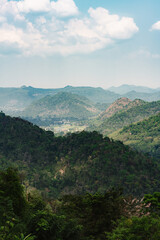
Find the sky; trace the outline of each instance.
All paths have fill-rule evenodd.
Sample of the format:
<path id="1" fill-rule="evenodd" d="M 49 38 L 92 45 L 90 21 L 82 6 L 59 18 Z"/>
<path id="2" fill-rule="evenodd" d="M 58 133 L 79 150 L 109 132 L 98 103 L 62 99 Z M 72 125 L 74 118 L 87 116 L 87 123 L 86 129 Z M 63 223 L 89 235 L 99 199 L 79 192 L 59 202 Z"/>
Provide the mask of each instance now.
<path id="1" fill-rule="evenodd" d="M 118 86 L 125 84 L 147 86 L 153 88 L 160 87 L 160 0 L 58 0 L 54 1 L 46 0 L 0 0 L 0 87 L 20 87 L 24 85 L 42 88 L 56 88 L 63 87 L 67 85 L 76 86 L 84 86 L 101 87 L 106 89 L 112 86 Z"/>

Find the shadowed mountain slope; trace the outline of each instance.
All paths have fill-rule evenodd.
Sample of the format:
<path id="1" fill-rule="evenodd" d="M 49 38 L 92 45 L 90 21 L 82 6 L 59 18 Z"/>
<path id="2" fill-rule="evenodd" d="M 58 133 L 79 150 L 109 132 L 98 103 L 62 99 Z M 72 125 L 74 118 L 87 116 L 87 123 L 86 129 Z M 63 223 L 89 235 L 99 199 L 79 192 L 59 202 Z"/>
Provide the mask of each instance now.
<path id="1" fill-rule="evenodd" d="M 22 178 L 26 177 L 31 185 L 36 187 L 45 193 L 53 197 L 69 193 L 76 194 L 81 194 L 87 191 L 92 193 L 99 192 L 104 192 L 111 187 L 123 186 L 124 192 L 138 196 L 142 195 L 147 192 L 151 193 L 159 189 L 160 173 L 158 163 L 146 156 L 133 150 L 129 147 L 118 141 L 114 141 L 104 137 L 100 134 L 96 132 L 85 132 L 70 134 L 64 137 L 54 137 L 53 132 L 47 132 L 28 122 L 18 118 L 12 118 L 0 112 L 0 168 L 3 169 L 9 166 L 13 166 L 19 169 L 21 174 Z"/>

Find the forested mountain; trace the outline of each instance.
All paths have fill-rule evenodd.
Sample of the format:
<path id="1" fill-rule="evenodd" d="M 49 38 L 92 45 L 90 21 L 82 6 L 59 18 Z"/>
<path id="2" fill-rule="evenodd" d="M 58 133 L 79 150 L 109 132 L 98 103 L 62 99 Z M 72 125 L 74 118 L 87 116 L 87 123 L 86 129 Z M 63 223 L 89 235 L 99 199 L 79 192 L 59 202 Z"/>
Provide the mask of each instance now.
<path id="1" fill-rule="evenodd" d="M 100 115 L 100 119 L 103 119 L 108 118 L 115 114 L 116 113 L 120 112 L 120 111 L 129 109 L 133 107 L 139 106 L 145 104 L 145 102 L 139 99 L 137 99 L 133 101 L 127 98 L 123 97 L 124 98 L 120 98 L 117 100 L 112 104 Z"/>
<path id="2" fill-rule="evenodd" d="M 96 132 L 85 132 L 70 134 L 64 137 L 55 137 L 52 132 L 47 132 L 28 122 L 18 118 L 12 118 L 1 113 L 0 116 L 0 162 L 1 169 L 10 166 L 17 167 L 20 171 L 23 182 L 24 176 L 29 180 L 30 185 L 34 186 L 44 192 L 44 194 L 56 197 L 60 195 L 71 193 L 77 194 L 81 194 L 87 191 L 92 193 L 99 192 L 104 192 L 111 187 L 116 186 L 123 186 L 124 192 L 137 196 L 148 192 L 152 192 L 159 189 L 160 172 L 158 163 L 144 155 L 133 150 L 129 147 L 122 144 L 122 142 L 110 140 L 109 138 L 105 138 L 100 134 Z"/>
<path id="3" fill-rule="evenodd" d="M 101 132 L 106 135 L 107 134 L 109 134 L 114 131 L 124 127 L 125 126 L 129 125 L 135 122 L 137 122 L 144 119 L 159 113 L 160 111 L 160 101 L 155 101 L 157 102 L 151 102 L 143 104 L 142 105 L 133 107 L 125 111 L 126 110 L 121 111 L 116 113 L 110 117 L 106 119 L 97 127 L 93 125 L 90 129 L 93 129 Z"/>
<path id="4" fill-rule="evenodd" d="M 160 112 L 158 115 L 150 117 L 149 119 L 146 119 L 135 124 L 131 124 L 131 125 L 125 127 L 121 130 L 112 134 L 111 135 L 112 138 L 117 139 L 122 141 L 126 144 L 131 146 L 135 149 L 145 152 L 151 155 L 160 159 Z"/>
<path id="5" fill-rule="evenodd" d="M 92 102 L 85 97 L 78 95 L 70 93 L 65 92 L 61 92 L 56 94 L 47 96 L 33 103 L 28 107 L 26 108 L 22 114 L 23 116 L 30 117 L 34 118 L 38 116 L 44 118 L 50 117 L 69 118 L 81 119 L 85 119 L 89 117 L 97 115 L 100 111 L 96 108 Z"/>
<path id="6" fill-rule="evenodd" d="M 95 103 L 111 103 L 121 96 L 119 95 L 109 91 L 107 91 L 101 88 L 85 87 L 77 87 L 67 86 L 63 88 L 51 89 L 34 88 L 30 86 L 29 87 L 23 86 L 20 88 L 0 88 L 0 106 L 1 110 L 9 112 L 14 112 L 23 110 L 23 109 L 34 101 L 44 97 L 47 95 L 53 95 L 60 92 L 66 92 L 80 95 L 86 97 Z"/>
<path id="7" fill-rule="evenodd" d="M 114 87 L 107 90 L 99 87 L 96 88 L 92 87 L 79 87 L 67 86 L 63 88 L 49 89 L 36 88 L 29 86 L 30 87 L 23 86 L 19 88 L 0 88 L 0 109 L 5 112 L 9 113 L 13 115 L 21 115 L 20 111 L 24 110 L 28 106 L 34 101 L 43 98 L 48 95 L 53 95 L 60 92 L 66 92 L 86 97 L 90 100 L 96 104 L 102 104 L 100 108 L 104 111 L 103 104 L 110 104 L 119 98 L 126 97 L 132 100 L 138 98 L 147 101 L 155 101 L 160 100 L 160 93 L 159 89 L 150 89 L 143 87 L 130 86 L 122 86 L 121 90 L 121 86 L 117 93 L 115 89 L 119 89 Z"/>

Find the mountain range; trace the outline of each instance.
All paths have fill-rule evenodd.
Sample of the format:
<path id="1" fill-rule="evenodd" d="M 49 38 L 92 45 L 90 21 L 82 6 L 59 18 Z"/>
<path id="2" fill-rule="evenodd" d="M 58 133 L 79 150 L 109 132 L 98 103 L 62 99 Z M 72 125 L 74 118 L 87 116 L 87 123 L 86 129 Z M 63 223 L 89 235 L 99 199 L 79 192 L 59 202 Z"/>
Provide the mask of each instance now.
<path id="1" fill-rule="evenodd" d="M 110 88 L 106 90 L 102 88 L 86 87 L 77 87 L 67 86 L 63 88 L 51 89 L 45 89 L 22 86 L 21 88 L 0 88 L 0 109 L 3 111 L 14 115 L 15 112 L 18 112 L 23 110 L 27 107 L 34 101 L 44 97 L 47 95 L 52 95 L 61 92 L 66 92 L 80 95 L 86 97 L 94 103 L 106 104 L 110 104 L 119 98 L 124 97 L 131 98 L 129 99 L 133 100 L 137 98 L 147 101 L 155 101 L 160 100 L 160 89 L 158 88 L 154 90 L 153 89 L 149 89 L 145 87 L 139 87 L 127 85 L 123 85 L 118 88 Z"/>
<path id="2" fill-rule="evenodd" d="M 139 86 L 131 85 L 124 84 L 118 87 L 115 87 L 113 86 L 107 89 L 108 90 L 114 92 L 118 94 L 125 94 L 132 91 L 143 93 L 154 93 L 160 91 L 160 88 L 157 88 L 155 89 L 143 86 Z"/>

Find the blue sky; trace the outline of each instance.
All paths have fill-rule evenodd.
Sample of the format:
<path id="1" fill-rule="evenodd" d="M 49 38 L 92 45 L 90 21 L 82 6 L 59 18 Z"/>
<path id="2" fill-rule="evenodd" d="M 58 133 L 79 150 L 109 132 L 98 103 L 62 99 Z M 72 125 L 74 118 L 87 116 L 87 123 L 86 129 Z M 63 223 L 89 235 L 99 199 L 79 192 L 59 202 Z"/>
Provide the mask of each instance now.
<path id="1" fill-rule="evenodd" d="M 23 85 L 47 88 L 52 88 L 63 87 L 67 85 L 78 86 L 88 86 L 108 88 L 113 85 L 118 86 L 122 84 L 126 84 L 143 85 L 155 88 L 160 86 L 160 0 L 120 0 L 59 0 L 55 1 L 45 0 L 24 0 L 16 1 L 0 0 L 0 73 L 1 71 L 0 84 L 1 87 L 18 87 Z"/>

